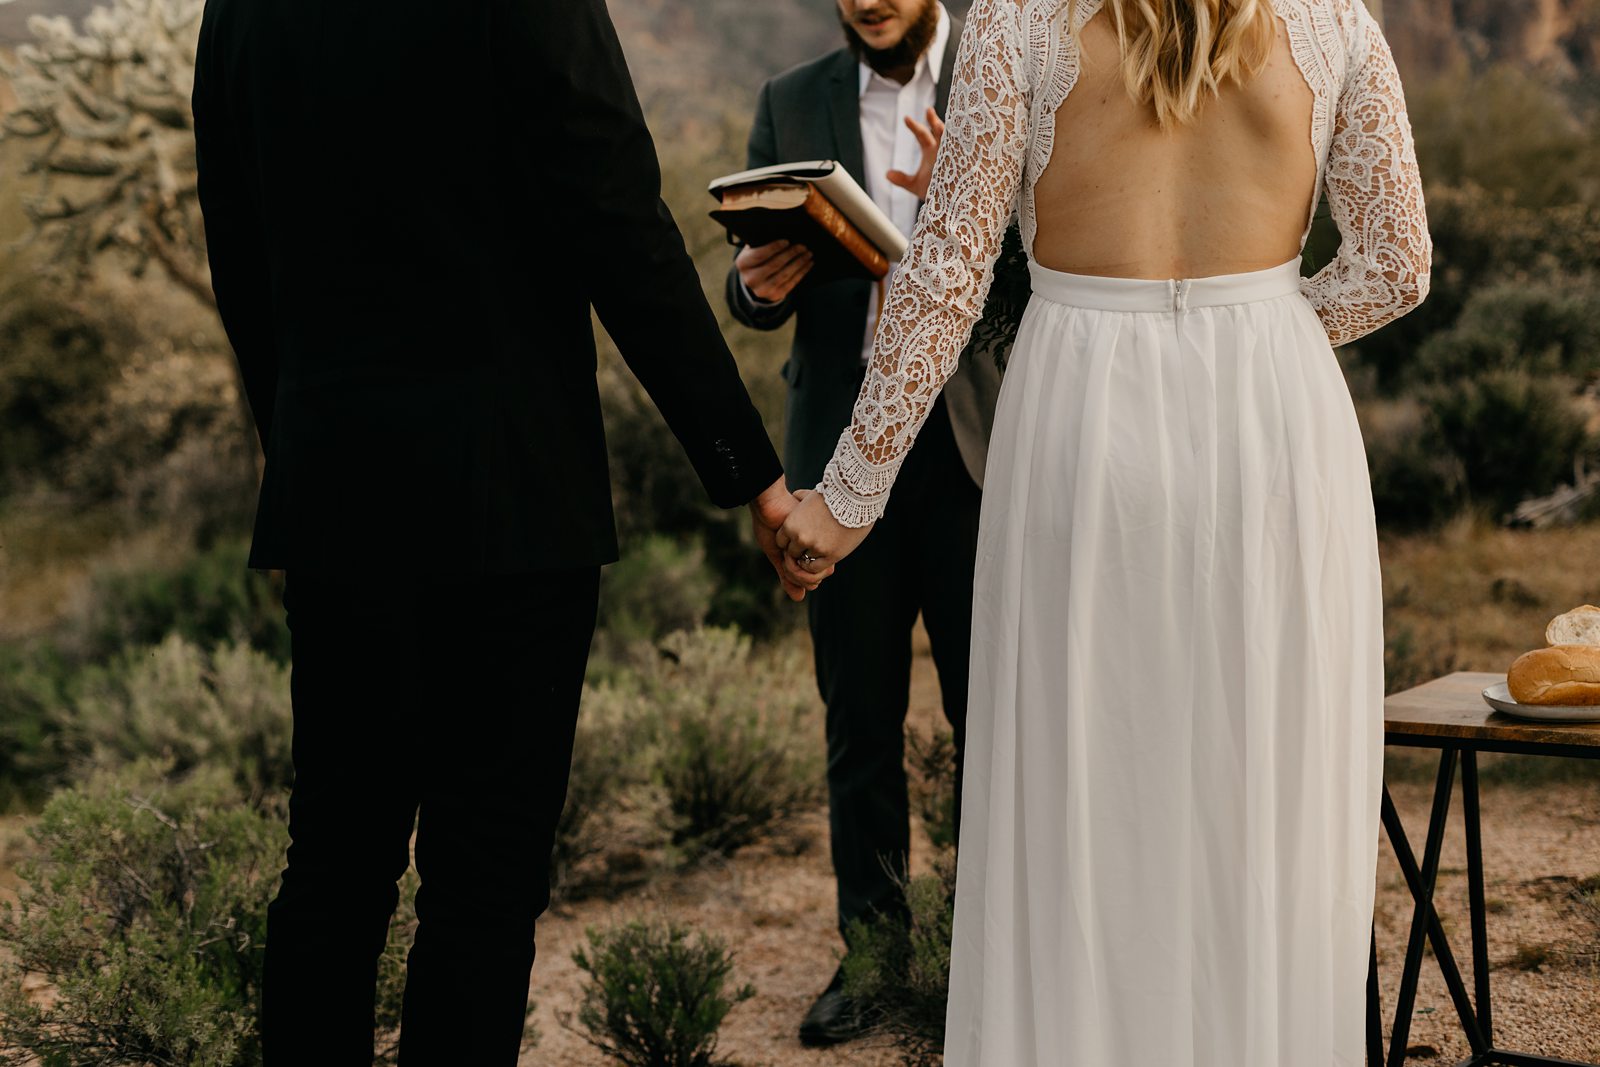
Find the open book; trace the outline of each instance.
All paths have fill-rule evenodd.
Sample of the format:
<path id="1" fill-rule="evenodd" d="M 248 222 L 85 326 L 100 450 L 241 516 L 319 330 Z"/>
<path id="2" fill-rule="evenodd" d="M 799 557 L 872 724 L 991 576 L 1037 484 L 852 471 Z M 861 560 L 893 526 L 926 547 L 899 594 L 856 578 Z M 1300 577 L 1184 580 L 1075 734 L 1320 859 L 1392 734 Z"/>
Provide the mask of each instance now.
<path id="1" fill-rule="evenodd" d="M 709 183 L 708 190 L 720 202 L 709 214 L 728 230 L 732 242 L 758 246 L 782 239 L 806 246 L 813 253 L 813 265 L 802 284 L 816 284 L 846 278 L 881 279 L 887 274 L 890 262 L 902 258 L 908 242 L 841 165 L 831 159 L 760 167 L 719 178 Z"/>

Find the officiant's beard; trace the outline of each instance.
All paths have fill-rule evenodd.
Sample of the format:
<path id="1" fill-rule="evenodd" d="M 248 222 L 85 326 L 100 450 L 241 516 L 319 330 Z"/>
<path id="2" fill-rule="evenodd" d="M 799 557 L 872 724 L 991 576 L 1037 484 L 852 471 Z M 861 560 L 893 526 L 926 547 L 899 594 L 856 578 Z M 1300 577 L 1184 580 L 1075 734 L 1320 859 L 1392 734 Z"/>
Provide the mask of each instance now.
<path id="1" fill-rule="evenodd" d="M 914 67 L 918 59 L 934 40 L 938 28 L 939 9 L 937 0 L 927 0 L 899 43 L 886 49 L 875 49 L 866 44 L 837 5 L 835 7 L 850 50 L 858 60 L 885 77 L 896 71 L 903 72 Z"/>

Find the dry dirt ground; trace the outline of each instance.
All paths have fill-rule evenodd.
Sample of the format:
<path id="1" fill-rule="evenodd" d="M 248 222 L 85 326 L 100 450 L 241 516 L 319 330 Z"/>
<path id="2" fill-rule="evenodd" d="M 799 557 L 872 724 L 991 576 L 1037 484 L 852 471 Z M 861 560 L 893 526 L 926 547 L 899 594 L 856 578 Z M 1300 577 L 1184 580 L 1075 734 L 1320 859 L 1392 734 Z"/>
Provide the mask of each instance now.
<path id="1" fill-rule="evenodd" d="M 523 1056 L 523 1066 L 598 1067 L 609 1062 L 557 1019 L 572 1010 L 584 977 L 569 959 L 587 927 L 652 915 L 672 916 L 720 935 L 734 947 L 738 977 L 753 984 L 759 995 L 731 1012 L 723 1033 L 721 1052 L 744 1067 L 888 1067 L 901 1061 L 885 1043 L 864 1042 L 824 1051 L 804 1049 L 794 1037 L 797 1021 L 833 972 L 840 946 L 833 928 L 833 897 L 824 814 L 820 811 L 803 819 L 795 837 L 810 846 L 793 855 L 794 845 L 751 848 L 720 865 L 684 872 L 614 902 L 588 901 L 557 909 L 542 921 L 533 990 L 542 1042 Z M 1504 1048 L 1600 1063 L 1600 777 L 1538 784 L 1498 781 L 1488 774 L 1481 791 L 1496 1035 Z M 1430 955 L 1425 963 L 1411 1031 L 1409 1064 L 1454 1064 L 1468 1055 L 1442 980 Z M 1412 905 L 1386 840 L 1380 850 L 1376 922 L 1385 1018 L 1391 1017 Z M 1470 986 L 1465 867 L 1458 794 L 1442 860 L 1438 897 L 1441 915 Z M 1393 794 L 1415 850 L 1420 854 L 1432 788 L 1426 755 L 1389 750 Z M 913 695 L 913 727 L 927 729 L 937 718 L 937 690 L 924 641 L 917 661 Z M 1586 897 L 1576 889 L 1585 879 L 1593 892 Z"/>

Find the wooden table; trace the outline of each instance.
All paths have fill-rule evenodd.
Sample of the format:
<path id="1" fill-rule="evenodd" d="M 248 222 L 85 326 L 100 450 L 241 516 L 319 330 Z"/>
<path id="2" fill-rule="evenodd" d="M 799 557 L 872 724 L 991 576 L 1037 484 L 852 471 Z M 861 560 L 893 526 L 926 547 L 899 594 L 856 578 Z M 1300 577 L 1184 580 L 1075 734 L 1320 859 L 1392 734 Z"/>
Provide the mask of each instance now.
<path id="1" fill-rule="evenodd" d="M 1476 756 L 1480 751 L 1600 759 L 1600 723 L 1550 723 L 1521 719 L 1491 709 L 1481 697 L 1482 689 L 1506 679 L 1503 674 L 1458 672 L 1388 697 L 1385 703 L 1385 740 L 1388 745 L 1440 749 L 1441 756 L 1422 861 L 1419 868 L 1385 783 L 1382 796 L 1382 820 L 1415 903 L 1386 1066 L 1403 1067 L 1425 939 L 1431 944 L 1473 1054 L 1457 1067 L 1500 1065 L 1516 1067 L 1600 1067 L 1496 1048 L 1493 1038 Z M 1461 771 L 1470 910 L 1474 992 L 1470 999 L 1432 901 L 1457 764 Z M 1374 1067 L 1385 1064 L 1374 936 L 1368 982 L 1368 1063 Z"/>

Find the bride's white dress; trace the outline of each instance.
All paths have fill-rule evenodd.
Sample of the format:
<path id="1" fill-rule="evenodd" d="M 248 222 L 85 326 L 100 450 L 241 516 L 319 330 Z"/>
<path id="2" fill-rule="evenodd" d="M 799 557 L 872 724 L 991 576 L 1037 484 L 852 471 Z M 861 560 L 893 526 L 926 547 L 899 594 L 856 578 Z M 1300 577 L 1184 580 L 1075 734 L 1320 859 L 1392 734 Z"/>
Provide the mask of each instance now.
<path id="1" fill-rule="evenodd" d="M 1426 290 L 1431 249 L 1403 98 L 1388 47 L 1360 0 L 1274 0 L 1315 103 L 1309 137 L 1343 244 L 1335 261 L 1309 280 L 1295 263 L 1257 273 L 1171 282 L 1078 277 L 1030 264 L 1035 290 L 1007 368 L 988 460 L 977 560 L 966 764 L 945 1061 L 948 1067 L 1316 1067 L 1364 1063 L 1364 992 L 1379 821 L 1383 676 L 1379 568 L 1365 455 L 1348 391 L 1331 350 L 1412 308 Z M 820 489 L 839 521 L 859 527 L 881 515 L 896 471 L 982 307 L 1005 223 L 1017 211 L 1030 250 L 1036 227 L 1031 187 L 1049 160 L 1056 111 L 1077 80 L 1077 49 L 1064 24 L 1065 0 L 974 0 L 961 43 L 944 141 L 912 243 L 888 297 L 867 382 Z M 1101 0 L 1079 0 L 1080 25 Z"/>

